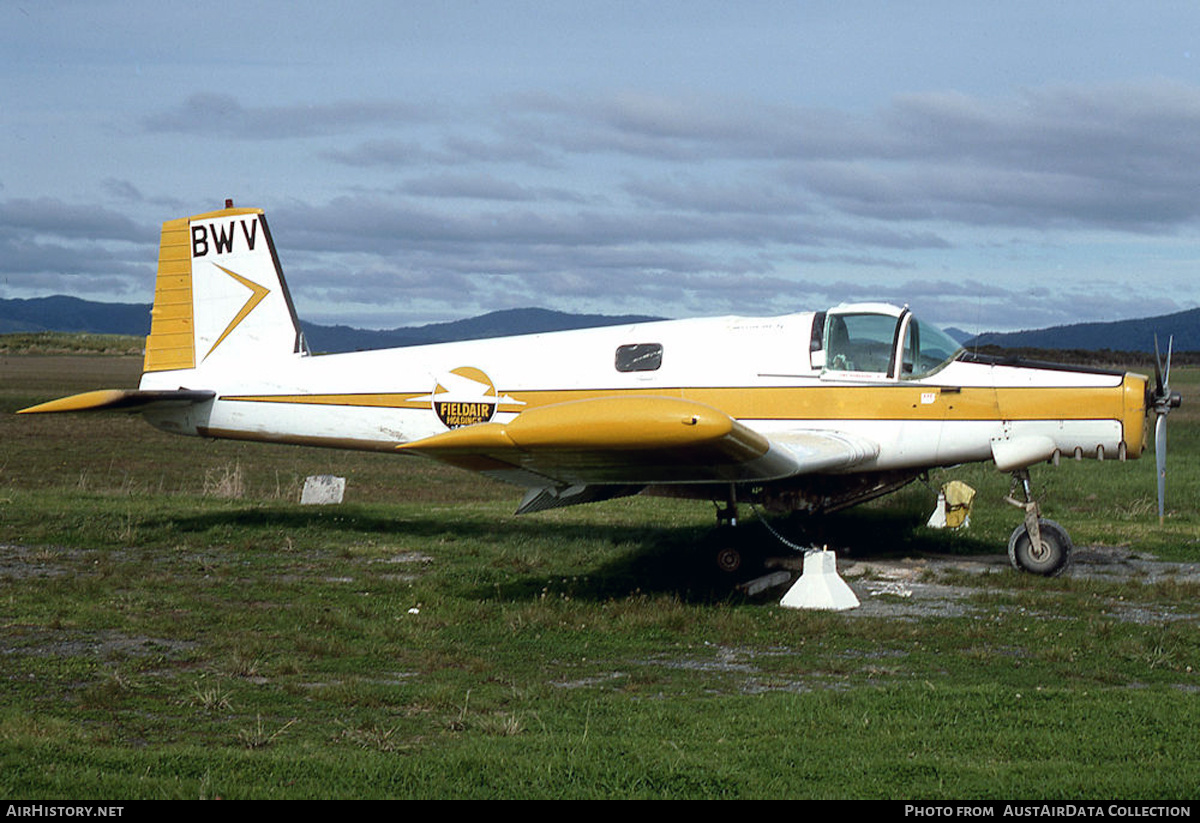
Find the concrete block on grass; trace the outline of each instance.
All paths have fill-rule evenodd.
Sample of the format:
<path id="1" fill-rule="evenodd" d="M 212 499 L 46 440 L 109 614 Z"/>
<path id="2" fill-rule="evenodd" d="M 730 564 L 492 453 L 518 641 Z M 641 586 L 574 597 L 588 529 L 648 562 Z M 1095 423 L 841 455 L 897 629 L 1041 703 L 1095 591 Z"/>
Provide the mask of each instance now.
<path id="1" fill-rule="evenodd" d="M 345 478 L 331 475 L 315 475 L 307 477 L 302 494 L 301 503 L 307 505 L 337 504 L 342 502 L 345 488 Z"/>

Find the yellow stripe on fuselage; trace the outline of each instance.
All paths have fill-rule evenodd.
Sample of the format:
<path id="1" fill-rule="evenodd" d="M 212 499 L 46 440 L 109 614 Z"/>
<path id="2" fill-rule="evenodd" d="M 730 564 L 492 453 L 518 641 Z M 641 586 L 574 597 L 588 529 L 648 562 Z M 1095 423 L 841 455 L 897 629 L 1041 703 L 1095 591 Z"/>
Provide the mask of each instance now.
<path id="1" fill-rule="evenodd" d="M 429 401 L 414 402 L 413 398 L 428 397 L 429 391 L 404 393 L 363 393 L 317 394 L 253 395 L 223 395 L 221 399 L 227 401 L 294 404 L 303 405 L 323 405 L 349 407 L 414 409 L 430 409 Z"/>
<path id="2" fill-rule="evenodd" d="M 505 391 L 525 409 L 604 397 L 656 396 L 682 398 L 718 408 L 735 419 L 778 420 L 1070 420 L 1101 419 L 1124 420 L 1128 415 L 1124 387 L 1054 387 L 1018 388 L 968 387 L 952 389 L 907 384 L 882 386 L 851 386 L 671 388 Z M 399 393 L 352 393 L 252 395 L 226 395 L 220 399 L 229 401 L 411 409 L 430 409 L 427 391 Z"/>

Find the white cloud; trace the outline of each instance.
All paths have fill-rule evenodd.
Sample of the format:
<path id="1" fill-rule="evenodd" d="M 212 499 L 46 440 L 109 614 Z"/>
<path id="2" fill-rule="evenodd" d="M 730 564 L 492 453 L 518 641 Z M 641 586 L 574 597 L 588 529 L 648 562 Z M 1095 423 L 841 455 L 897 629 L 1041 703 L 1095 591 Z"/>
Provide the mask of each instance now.
<path id="1" fill-rule="evenodd" d="M 165 48 L 159 33 L 180 22 L 163 5 L 134 1 L 73 7 L 45 3 L 0 19 L 0 74 L 11 92 L 0 115 L 7 164 L 0 203 L 0 264 L 8 290 L 66 289 L 79 294 L 148 295 L 159 222 L 218 207 L 226 196 L 266 208 L 299 306 L 353 322 L 424 312 L 434 320 L 531 303 L 575 311 L 663 314 L 777 313 L 859 297 L 921 302 L 938 318 L 998 326 L 1196 303 L 1195 242 L 1200 224 L 1200 78 L 1185 51 L 1200 12 L 1170 3 L 1154 15 L 1115 4 L 980 8 L 938 3 L 922 10 L 839 4 L 700 4 L 605 8 L 439 4 L 405 9 L 354 1 L 333 11 L 285 13 L 282 5 L 212 2 Z M 1130 272 L 1137 272 L 1138 304 L 1128 299 Z"/>

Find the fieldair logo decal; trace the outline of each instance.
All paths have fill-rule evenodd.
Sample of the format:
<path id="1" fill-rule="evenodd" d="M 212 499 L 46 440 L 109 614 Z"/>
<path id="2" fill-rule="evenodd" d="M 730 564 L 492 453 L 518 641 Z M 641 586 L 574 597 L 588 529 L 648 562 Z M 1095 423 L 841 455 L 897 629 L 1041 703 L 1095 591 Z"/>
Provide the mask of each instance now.
<path id="1" fill-rule="evenodd" d="M 417 399 L 430 401 L 432 409 L 446 426 L 451 429 L 491 421 L 499 405 L 525 405 L 509 396 L 498 396 L 493 383 L 486 373 L 474 367 L 460 367 L 439 376 L 432 394 Z"/>

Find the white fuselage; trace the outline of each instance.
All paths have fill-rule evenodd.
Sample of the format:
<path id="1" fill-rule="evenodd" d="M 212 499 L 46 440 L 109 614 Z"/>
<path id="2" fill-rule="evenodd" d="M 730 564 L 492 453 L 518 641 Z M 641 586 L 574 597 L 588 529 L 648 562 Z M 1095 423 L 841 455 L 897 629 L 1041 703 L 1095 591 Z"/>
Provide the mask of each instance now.
<path id="1" fill-rule="evenodd" d="M 1056 450 L 1069 455 L 1134 456 L 1141 450 L 1140 402 L 1146 380 L 1138 376 L 954 360 L 925 378 L 897 379 L 882 373 L 837 372 L 813 366 L 813 312 L 769 318 L 726 317 L 651 323 L 332 355 L 287 354 L 144 374 L 141 389 L 201 388 L 217 391 L 216 399 L 185 410 L 146 413 L 151 423 L 175 433 L 388 451 L 461 424 L 488 419 L 504 423 L 527 409 L 574 400 L 616 395 L 672 396 L 710 405 L 765 436 L 794 431 L 837 430 L 877 442 L 879 453 L 854 471 L 913 469 L 991 459 L 994 442 L 1033 436 L 1052 439 Z M 657 356 L 656 368 L 617 370 L 620 347 L 637 355 L 639 345 Z"/>

